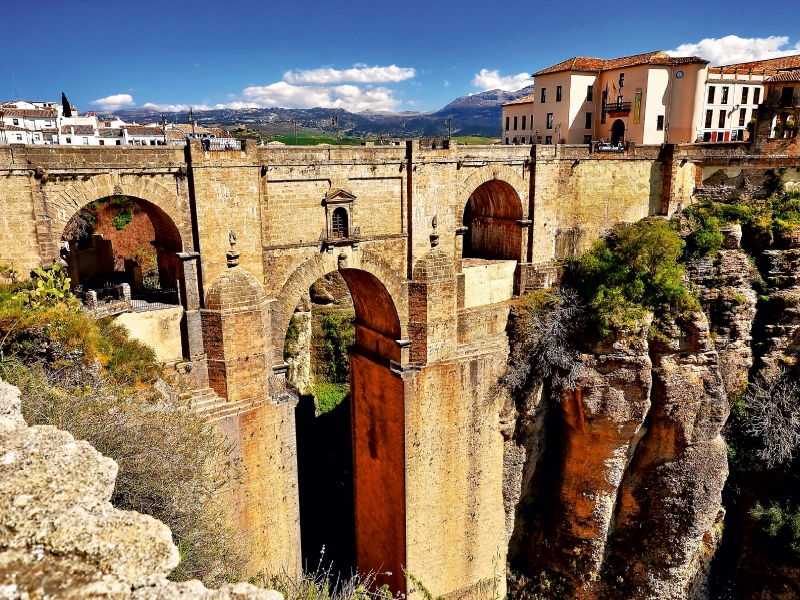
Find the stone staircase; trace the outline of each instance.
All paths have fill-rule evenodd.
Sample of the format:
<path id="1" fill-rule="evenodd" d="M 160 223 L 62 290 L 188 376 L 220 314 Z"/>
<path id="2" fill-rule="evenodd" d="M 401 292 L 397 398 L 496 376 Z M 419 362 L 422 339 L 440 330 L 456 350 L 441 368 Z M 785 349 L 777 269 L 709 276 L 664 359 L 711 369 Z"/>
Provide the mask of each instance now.
<path id="1" fill-rule="evenodd" d="M 250 411 L 262 405 L 266 401 L 254 401 L 245 400 L 233 402 L 229 402 L 225 399 L 218 396 L 212 388 L 201 388 L 190 393 L 190 403 L 193 410 L 202 415 L 205 421 L 210 423 L 220 421 L 226 418 Z"/>

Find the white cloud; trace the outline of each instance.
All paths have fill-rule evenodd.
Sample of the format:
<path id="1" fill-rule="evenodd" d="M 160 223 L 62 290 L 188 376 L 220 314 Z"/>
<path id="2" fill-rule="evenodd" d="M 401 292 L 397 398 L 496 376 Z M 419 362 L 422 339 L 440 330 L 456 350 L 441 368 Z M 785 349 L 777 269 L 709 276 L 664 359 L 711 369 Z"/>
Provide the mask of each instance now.
<path id="1" fill-rule="evenodd" d="M 444 83 L 444 87 L 448 87 L 450 84 L 451 83 L 447 80 L 445 80 Z"/>
<path id="2" fill-rule="evenodd" d="M 696 43 L 682 44 L 673 50 L 667 51 L 668 54 L 678 56 L 699 56 L 710 61 L 712 66 L 732 64 L 780 57 L 800 53 L 800 41 L 792 47 L 787 47 L 789 40 L 788 36 L 772 36 L 764 38 L 743 38 L 733 35 L 720 38 L 706 38 Z"/>
<path id="3" fill-rule="evenodd" d="M 515 91 L 533 83 L 529 73 L 522 73 L 511 76 L 500 76 L 499 71 L 495 70 L 490 71 L 486 69 L 482 69 L 477 73 L 472 81 L 472 85 L 484 91 L 494 89 L 499 89 L 507 91 Z"/>
<path id="4" fill-rule="evenodd" d="M 116 110 L 132 106 L 135 104 L 131 95 L 129 94 L 115 94 L 99 99 L 90 102 L 91 105 L 97 106 L 104 110 Z"/>
<path id="5" fill-rule="evenodd" d="M 393 97 L 393 90 L 383 87 L 366 90 L 354 85 L 344 85 L 328 87 L 320 86 L 298 86 L 283 82 L 277 82 L 266 86 L 255 86 L 246 88 L 242 93 L 243 99 L 226 105 L 229 108 L 257 107 L 262 108 L 280 107 L 285 108 L 311 108 L 315 107 L 332 108 L 342 108 L 356 112 L 366 110 L 390 110 L 401 103 Z"/>
<path id="6" fill-rule="evenodd" d="M 372 83 L 398 82 L 415 77 L 415 69 L 399 67 L 395 65 L 383 67 L 378 66 L 370 67 L 359 64 L 355 68 L 340 70 L 329 68 L 296 71 L 289 71 L 283 74 L 284 81 L 291 84 L 328 84 L 348 82 Z"/>
<path id="7" fill-rule="evenodd" d="M 169 104 L 149 103 L 145 103 L 142 108 L 155 110 L 163 112 L 183 112 L 188 111 L 190 107 L 194 110 L 209 110 L 215 108 L 225 108 L 221 103 L 215 106 L 210 106 L 202 104 L 198 105 L 180 104 Z"/>

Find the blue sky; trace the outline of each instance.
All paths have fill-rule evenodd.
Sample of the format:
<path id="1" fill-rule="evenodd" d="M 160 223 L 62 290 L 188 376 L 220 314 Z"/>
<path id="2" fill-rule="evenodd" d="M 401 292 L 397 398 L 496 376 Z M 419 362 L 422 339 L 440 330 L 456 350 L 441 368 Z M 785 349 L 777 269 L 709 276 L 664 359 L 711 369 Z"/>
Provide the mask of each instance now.
<path id="1" fill-rule="evenodd" d="M 59 100 L 62 90 L 81 112 L 156 105 L 160 110 L 218 106 L 337 106 L 352 110 L 434 110 L 456 97 L 496 87 L 517 89 L 529 83 L 526 75 L 577 54 L 610 58 L 660 49 L 704 56 L 716 65 L 800 52 L 800 2 L 782 3 L 779 18 L 762 4 L 750 2 L 577 2 L 406 0 L 398 2 L 354 1 L 153 1 L 38 0 L 34 2 L 8 2 L 4 7 L 4 59 L 0 68 L 0 99 Z"/>

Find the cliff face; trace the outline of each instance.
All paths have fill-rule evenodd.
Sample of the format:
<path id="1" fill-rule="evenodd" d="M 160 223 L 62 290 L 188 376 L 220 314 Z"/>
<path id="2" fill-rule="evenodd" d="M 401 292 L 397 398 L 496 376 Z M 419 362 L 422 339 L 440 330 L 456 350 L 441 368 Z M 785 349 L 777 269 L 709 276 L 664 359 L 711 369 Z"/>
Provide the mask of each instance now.
<path id="1" fill-rule="evenodd" d="M 648 340 L 646 322 L 638 331 L 617 332 L 614 337 L 586 349 L 581 358 L 584 375 L 577 389 L 556 391 L 556 400 L 542 399 L 542 391 L 517 403 L 517 419 L 507 419 L 507 497 L 519 486 L 518 503 L 509 507 L 509 517 L 515 525 L 510 548 L 512 569 L 535 576 L 541 589 L 560 589 L 543 597 L 610 598 L 707 598 L 710 562 L 720 543 L 724 516 L 722 493 L 728 473 L 727 450 L 721 433 L 729 413 L 729 399 L 743 396 L 754 360 L 753 338 L 759 271 L 740 246 L 741 227 L 725 227 L 723 249 L 687 265 L 704 310 L 671 324 L 664 341 Z M 761 317 L 769 341 L 764 361 L 779 362 L 800 331 L 799 292 L 791 285 L 800 280 L 800 251 L 764 251 L 765 270 L 784 286 L 770 288 L 772 310 Z"/>

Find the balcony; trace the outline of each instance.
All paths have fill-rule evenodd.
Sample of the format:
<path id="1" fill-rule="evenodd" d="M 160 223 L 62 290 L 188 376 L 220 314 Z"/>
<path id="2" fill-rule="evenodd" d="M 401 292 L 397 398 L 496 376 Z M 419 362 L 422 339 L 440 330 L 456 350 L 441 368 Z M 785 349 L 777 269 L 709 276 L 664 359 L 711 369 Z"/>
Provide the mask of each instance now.
<path id="1" fill-rule="evenodd" d="M 632 102 L 625 102 L 617 101 L 615 102 L 606 102 L 604 108 L 604 112 L 612 116 L 620 116 L 627 115 L 631 112 Z"/>

